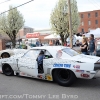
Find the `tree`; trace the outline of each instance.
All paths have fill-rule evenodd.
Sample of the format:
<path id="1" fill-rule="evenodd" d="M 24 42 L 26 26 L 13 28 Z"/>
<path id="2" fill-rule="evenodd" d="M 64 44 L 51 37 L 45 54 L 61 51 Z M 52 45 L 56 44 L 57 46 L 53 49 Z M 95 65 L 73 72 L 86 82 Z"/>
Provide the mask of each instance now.
<path id="1" fill-rule="evenodd" d="M 51 29 L 56 32 L 56 33 L 60 35 L 62 42 L 63 45 L 69 35 L 70 31 L 69 30 L 69 21 L 68 6 L 68 2 L 67 1 L 69 0 L 59 0 L 59 1 L 56 5 L 51 14 L 51 15 L 50 19 Z M 72 26 L 72 33 L 76 33 L 79 25 L 80 24 L 80 20 L 77 7 L 77 3 L 76 0 L 71 0 L 71 12 Z"/>
<path id="2" fill-rule="evenodd" d="M 16 46 L 16 36 L 19 30 L 23 27 L 24 23 L 23 17 L 21 13 L 16 9 L 18 8 L 13 8 L 11 5 L 9 8 L 8 14 L 2 14 L 0 17 L 0 31 L 8 35 L 11 40 L 13 48 Z"/>

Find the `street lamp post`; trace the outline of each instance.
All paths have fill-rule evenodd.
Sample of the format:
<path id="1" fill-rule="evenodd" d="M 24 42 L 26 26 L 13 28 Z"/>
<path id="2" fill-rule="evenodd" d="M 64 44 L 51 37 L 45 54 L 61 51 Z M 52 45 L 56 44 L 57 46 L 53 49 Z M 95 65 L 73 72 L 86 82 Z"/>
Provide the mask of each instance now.
<path id="1" fill-rule="evenodd" d="M 72 26 L 71 13 L 71 7 L 70 0 L 68 0 L 68 6 L 69 18 L 69 25 L 70 37 L 70 47 L 73 48 L 73 44 L 72 33 Z"/>

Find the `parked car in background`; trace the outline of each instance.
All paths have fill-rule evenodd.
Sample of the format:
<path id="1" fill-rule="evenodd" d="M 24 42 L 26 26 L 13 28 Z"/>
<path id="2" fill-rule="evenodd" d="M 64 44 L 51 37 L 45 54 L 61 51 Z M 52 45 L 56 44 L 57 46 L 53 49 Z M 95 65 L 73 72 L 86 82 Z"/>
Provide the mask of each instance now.
<path id="1" fill-rule="evenodd" d="M 98 42 L 97 40 L 96 47 L 96 56 L 99 56 L 100 58 L 100 39 Z"/>
<path id="2" fill-rule="evenodd" d="M 26 49 L 8 49 L 0 51 L 0 58 L 8 58 L 12 56 L 13 55 L 18 54 L 22 54 L 26 52 L 28 50 Z"/>

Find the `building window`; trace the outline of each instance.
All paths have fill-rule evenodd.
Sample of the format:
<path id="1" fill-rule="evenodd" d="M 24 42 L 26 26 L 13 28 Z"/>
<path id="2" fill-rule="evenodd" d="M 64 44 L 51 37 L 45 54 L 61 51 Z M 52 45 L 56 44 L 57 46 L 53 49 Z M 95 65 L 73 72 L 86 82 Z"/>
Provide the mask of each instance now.
<path id="1" fill-rule="evenodd" d="M 84 26 L 84 22 L 80 23 L 83 25 L 81 26 Z"/>
<path id="2" fill-rule="evenodd" d="M 95 24 L 98 24 L 98 20 L 95 20 Z"/>
<path id="3" fill-rule="evenodd" d="M 82 29 L 83 34 L 84 33 L 84 29 Z"/>
<path id="4" fill-rule="evenodd" d="M 96 17 L 98 17 L 98 13 L 96 11 L 95 16 Z"/>
<path id="5" fill-rule="evenodd" d="M 91 29 L 89 27 L 88 31 L 89 33 Z"/>
<path id="6" fill-rule="evenodd" d="M 90 18 L 90 13 L 88 13 L 88 18 Z"/>
<path id="7" fill-rule="evenodd" d="M 81 14 L 81 18 L 83 18 L 83 14 Z"/>
<path id="8" fill-rule="evenodd" d="M 88 25 L 91 25 L 91 21 L 88 21 Z"/>

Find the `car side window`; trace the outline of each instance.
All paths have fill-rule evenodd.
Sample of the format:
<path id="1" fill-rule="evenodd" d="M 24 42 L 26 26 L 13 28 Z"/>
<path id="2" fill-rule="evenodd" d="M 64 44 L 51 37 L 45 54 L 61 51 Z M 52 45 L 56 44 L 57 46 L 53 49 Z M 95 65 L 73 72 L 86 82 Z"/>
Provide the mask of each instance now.
<path id="1" fill-rule="evenodd" d="M 46 49 L 45 53 L 45 57 L 46 59 L 49 58 L 53 58 L 53 57 Z"/>
<path id="2" fill-rule="evenodd" d="M 30 50 L 22 57 L 26 57 L 35 59 L 36 57 L 36 51 L 34 50 Z"/>

